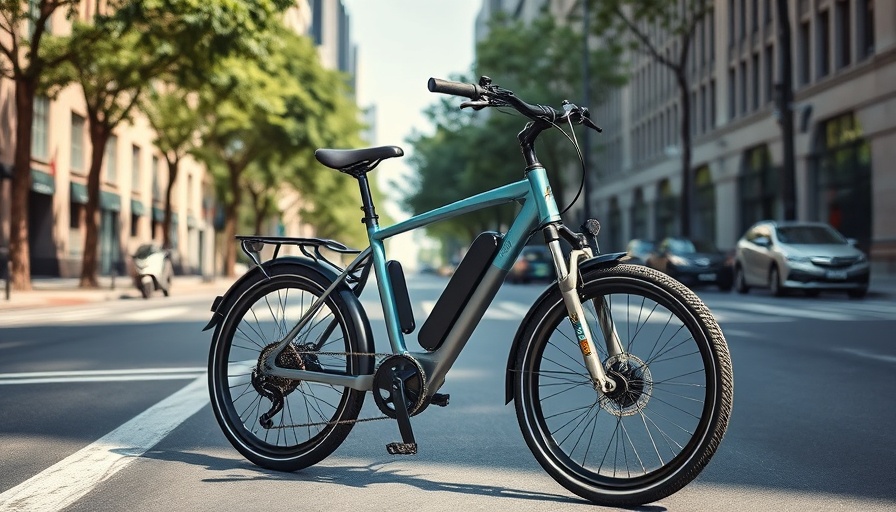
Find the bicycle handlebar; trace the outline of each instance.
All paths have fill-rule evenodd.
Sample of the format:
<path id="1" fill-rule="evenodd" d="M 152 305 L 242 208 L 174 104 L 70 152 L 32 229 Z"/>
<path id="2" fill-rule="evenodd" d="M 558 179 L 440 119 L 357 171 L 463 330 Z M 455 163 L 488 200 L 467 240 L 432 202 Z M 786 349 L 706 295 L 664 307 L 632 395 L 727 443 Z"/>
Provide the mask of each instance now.
<path id="1" fill-rule="evenodd" d="M 534 121 L 546 122 L 551 124 L 569 119 L 578 124 L 582 124 L 599 132 L 603 131 L 591 121 L 587 108 L 581 108 L 564 101 L 564 110 L 558 110 L 549 106 L 538 104 L 529 104 L 518 97 L 511 91 L 491 84 L 491 80 L 487 77 L 482 77 L 479 84 L 471 84 L 435 78 L 430 78 L 428 82 L 428 88 L 430 92 L 446 94 L 468 98 L 473 101 L 462 103 L 461 108 L 468 106 L 479 109 L 489 106 L 495 107 L 510 106 L 526 117 Z"/>
<path id="2" fill-rule="evenodd" d="M 474 100 L 479 100 L 485 92 L 483 88 L 475 84 L 469 84 L 458 82 L 434 78 L 430 78 L 428 82 L 428 90 L 432 92 L 464 97 Z"/>

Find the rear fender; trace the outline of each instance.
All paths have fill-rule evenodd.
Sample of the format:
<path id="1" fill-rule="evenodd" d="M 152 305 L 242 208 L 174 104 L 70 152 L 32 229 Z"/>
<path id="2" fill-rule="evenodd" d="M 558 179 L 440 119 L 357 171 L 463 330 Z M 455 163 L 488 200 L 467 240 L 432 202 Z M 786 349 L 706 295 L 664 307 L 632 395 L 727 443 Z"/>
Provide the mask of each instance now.
<path id="1" fill-rule="evenodd" d="M 555 295 L 560 298 L 561 292 L 556 281 L 541 294 L 527 313 L 519 326 L 509 352 L 505 380 L 505 405 L 513 399 L 513 390 L 512 377 L 516 369 L 516 355 L 523 341 L 523 337 L 527 323 L 545 302 Z M 627 252 L 603 254 L 586 260 L 579 264 L 580 273 L 584 275 L 592 270 L 611 267 L 617 265 Z"/>
<path id="2" fill-rule="evenodd" d="M 258 279 L 263 270 L 268 272 L 276 268 L 301 266 L 318 274 L 326 282 L 334 282 L 338 279 L 340 274 L 330 267 L 308 258 L 288 256 L 284 256 L 267 261 L 260 266 L 255 266 L 238 279 L 224 294 L 215 298 L 211 307 L 212 317 L 208 323 L 202 330 L 206 331 L 214 327 L 219 328 L 228 313 L 241 295 L 240 290 L 247 290 L 246 284 Z M 341 295 L 347 307 L 346 314 L 351 322 L 358 327 L 358 350 L 362 353 L 371 353 L 375 352 L 372 332 L 368 318 L 358 298 L 349 286 L 344 282 L 331 293 Z M 361 368 L 361 374 L 372 373 L 373 369 L 369 361 L 363 364 L 370 368 Z M 365 361 L 371 358 L 361 358 Z"/>

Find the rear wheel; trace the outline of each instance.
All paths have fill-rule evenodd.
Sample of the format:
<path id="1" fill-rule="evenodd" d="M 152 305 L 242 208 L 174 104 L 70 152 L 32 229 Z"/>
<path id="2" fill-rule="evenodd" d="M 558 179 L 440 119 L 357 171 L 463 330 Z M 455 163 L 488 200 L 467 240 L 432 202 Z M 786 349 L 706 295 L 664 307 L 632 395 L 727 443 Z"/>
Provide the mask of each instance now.
<path id="1" fill-rule="evenodd" d="M 617 384 L 616 390 L 606 394 L 596 391 L 584 363 L 559 290 L 547 296 L 521 330 L 522 342 L 517 350 L 513 384 L 518 420 L 526 442 L 543 468 L 569 491 L 604 506 L 633 506 L 656 501 L 676 492 L 697 476 L 713 455 L 726 431 L 733 401 L 733 377 L 729 352 L 720 328 L 701 300 L 683 285 L 654 270 L 625 264 L 586 273 L 580 296 L 605 371 Z M 599 300 L 605 301 L 624 352 L 610 356 L 602 340 L 611 330 L 603 331 L 597 313 Z"/>
<path id="2" fill-rule="evenodd" d="M 263 362 L 281 340 L 320 296 L 330 283 L 318 273 L 301 266 L 269 268 L 270 279 L 260 274 L 235 292 L 242 295 L 227 314 L 211 345 L 209 372 L 209 384 L 213 411 L 227 438 L 240 453 L 255 464 L 274 470 L 292 471 L 307 467 L 321 461 L 338 447 L 349 433 L 363 403 L 364 393 L 350 388 L 273 376 L 264 371 Z M 356 375 L 360 366 L 359 356 L 347 356 L 346 352 L 358 353 L 359 327 L 346 312 L 345 299 L 338 291 L 332 293 L 306 326 L 277 357 L 278 367 L 350 375 Z"/>

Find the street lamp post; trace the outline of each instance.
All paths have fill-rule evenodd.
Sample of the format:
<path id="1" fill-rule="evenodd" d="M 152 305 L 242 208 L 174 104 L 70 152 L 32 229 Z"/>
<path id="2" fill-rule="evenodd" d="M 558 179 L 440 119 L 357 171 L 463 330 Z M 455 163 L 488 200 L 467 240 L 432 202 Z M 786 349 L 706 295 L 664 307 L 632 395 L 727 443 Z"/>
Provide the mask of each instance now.
<path id="1" fill-rule="evenodd" d="M 583 50 L 582 61 L 583 83 L 583 108 L 590 108 L 590 76 L 589 53 L 589 0 L 582 0 L 583 30 Z M 592 218 L 590 162 L 590 130 L 586 129 L 583 132 L 583 146 L 584 188 L 584 217 L 586 221 Z"/>

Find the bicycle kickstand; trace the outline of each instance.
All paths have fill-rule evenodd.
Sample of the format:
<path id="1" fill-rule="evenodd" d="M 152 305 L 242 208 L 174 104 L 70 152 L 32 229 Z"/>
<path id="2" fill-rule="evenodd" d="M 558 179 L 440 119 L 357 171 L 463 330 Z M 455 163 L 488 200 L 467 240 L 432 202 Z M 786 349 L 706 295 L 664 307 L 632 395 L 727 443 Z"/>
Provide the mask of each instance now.
<path id="1" fill-rule="evenodd" d="M 394 455 L 413 455 L 417 453 L 417 448 L 410 421 L 410 417 L 405 398 L 405 387 L 403 379 L 397 375 L 393 375 L 392 384 L 392 390 L 393 402 L 395 407 L 396 417 L 402 439 L 402 443 L 389 443 L 386 447 L 389 454 Z"/>

